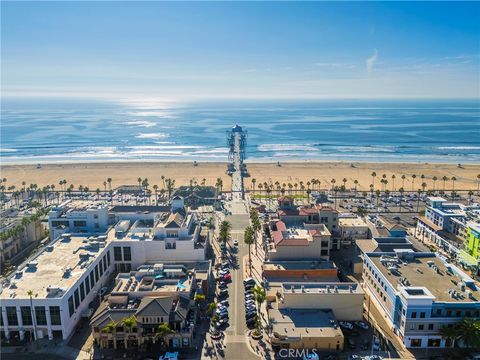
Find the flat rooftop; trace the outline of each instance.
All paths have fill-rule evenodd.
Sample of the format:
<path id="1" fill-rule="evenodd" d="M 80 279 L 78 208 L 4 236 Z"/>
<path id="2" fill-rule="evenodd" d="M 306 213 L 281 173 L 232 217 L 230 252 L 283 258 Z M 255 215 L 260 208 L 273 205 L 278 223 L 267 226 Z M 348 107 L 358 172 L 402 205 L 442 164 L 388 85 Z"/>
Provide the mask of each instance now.
<path id="1" fill-rule="evenodd" d="M 285 282 L 282 285 L 282 292 L 290 294 L 294 293 L 303 294 L 325 294 L 329 293 L 350 294 L 362 294 L 363 290 L 359 284 L 355 282 L 351 282 L 347 283 L 343 282 L 323 282 L 301 283 L 293 282 L 289 283 Z"/>
<path id="2" fill-rule="evenodd" d="M 439 258 L 435 256 L 427 256 L 417 253 L 415 257 L 411 260 L 403 259 L 398 264 L 397 271 L 393 272 L 389 270 L 386 262 L 382 263 L 382 257 L 377 254 L 377 256 L 370 256 L 371 260 L 380 271 L 393 286 L 394 288 L 401 287 L 426 287 L 435 298 L 437 302 L 472 302 L 480 300 L 480 292 L 476 289 L 472 289 L 467 286 L 466 289 L 471 292 L 472 298 L 467 297 L 465 292 L 461 292 L 458 284 L 462 282 L 462 278 L 447 268 L 446 264 Z M 453 289 L 462 295 L 453 299 L 448 292 Z M 402 284 L 401 279 L 405 279 L 409 282 Z"/>
<path id="3" fill-rule="evenodd" d="M 101 240 L 102 236 L 73 235 L 71 236 L 61 237 L 48 245 L 36 256 L 28 260 L 28 264 L 24 267 L 19 269 L 8 279 L 10 284 L 4 284 L 0 298 L 4 299 L 15 298 L 28 298 L 27 291 L 32 290 L 34 294 L 38 294 L 37 298 L 54 298 L 64 296 L 61 291 L 55 291 L 47 292 L 47 288 L 68 290 L 85 272 L 85 268 L 101 254 L 103 257 L 103 251 L 102 242 L 108 243 L 108 238 Z"/>
<path id="4" fill-rule="evenodd" d="M 361 227 L 367 227 L 367 225 L 363 220 L 359 218 L 354 218 L 351 217 L 347 218 L 339 218 L 339 225 L 342 226 Z"/>
<path id="5" fill-rule="evenodd" d="M 293 270 L 306 270 L 337 269 L 336 265 L 331 261 L 277 261 L 273 262 L 265 262 L 263 265 L 263 270 L 269 271 L 276 270 L 280 271 Z"/>
<path id="6" fill-rule="evenodd" d="M 292 339 L 316 337 L 343 338 L 343 334 L 335 319 L 333 312 L 329 310 L 305 309 L 270 309 L 269 316 L 272 326 L 272 332 L 274 337 L 278 339 Z"/>

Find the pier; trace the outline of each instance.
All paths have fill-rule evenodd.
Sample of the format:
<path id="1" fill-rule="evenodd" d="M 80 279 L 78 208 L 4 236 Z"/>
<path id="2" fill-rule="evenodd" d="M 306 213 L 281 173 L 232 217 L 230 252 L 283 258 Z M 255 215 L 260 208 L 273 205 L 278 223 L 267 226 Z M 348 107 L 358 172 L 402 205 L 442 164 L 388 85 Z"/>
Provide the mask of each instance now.
<path id="1" fill-rule="evenodd" d="M 245 158 L 245 152 L 247 133 L 239 125 L 235 125 L 230 131 L 227 131 L 227 144 L 229 147 L 229 163 L 227 172 L 232 176 L 232 200 L 240 200 L 244 199 L 244 189 L 243 178 L 246 171 L 246 168 L 243 162 Z"/>

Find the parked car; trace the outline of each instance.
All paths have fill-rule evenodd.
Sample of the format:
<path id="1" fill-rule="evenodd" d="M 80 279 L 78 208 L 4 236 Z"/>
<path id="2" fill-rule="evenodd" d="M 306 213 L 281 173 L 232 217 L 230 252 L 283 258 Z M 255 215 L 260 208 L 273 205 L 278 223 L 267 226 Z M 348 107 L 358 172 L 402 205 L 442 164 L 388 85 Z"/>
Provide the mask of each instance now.
<path id="1" fill-rule="evenodd" d="M 375 336 L 373 340 L 373 351 L 379 351 L 380 349 L 380 340 Z"/>
<path id="2" fill-rule="evenodd" d="M 245 286 L 245 290 L 251 290 L 256 286 L 253 284 L 246 284 Z"/>
<path id="3" fill-rule="evenodd" d="M 229 274 L 227 274 L 223 276 L 222 279 L 222 280 L 227 281 L 231 281 L 231 275 Z"/>
<path id="4" fill-rule="evenodd" d="M 362 360 L 362 357 L 360 355 L 352 354 L 354 355 L 350 355 L 348 356 L 348 360 Z"/>
<path id="5" fill-rule="evenodd" d="M 238 246 L 238 241 L 236 240 L 234 240 L 233 243 L 234 246 Z"/>
<path id="6" fill-rule="evenodd" d="M 378 355 L 369 355 L 371 356 L 367 356 L 363 359 L 368 360 L 381 360 L 384 358 Z"/>
<path id="7" fill-rule="evenodd" d="M 365 330 L 368 330 L 369 328 L 368 324 L 365 322 L 361 321 L 357 321 L 356 323 L 355 321 L 355 325 Z"/>
<path id="8" fill-rule="evenodd" d="M 339 325 L 343 328 L 350 330 L 353 330 L 353 325 L 351 323 L 344 321 L 339 321 Z"/>
<path id="9" fill-rule="evenodd" d="M 219 302 L 219 306 L 220 305 L 227 307 L 229 306 L 229 304 L 228 300 L 223 300 Z"/>
<path id="10" fill-rule="evenodd" d="M 248 278 L 243 280 L 244 285 L 251 284 L 255 285 L 253 284 L 255 284 L 255 280 L 252 278 Z"/>

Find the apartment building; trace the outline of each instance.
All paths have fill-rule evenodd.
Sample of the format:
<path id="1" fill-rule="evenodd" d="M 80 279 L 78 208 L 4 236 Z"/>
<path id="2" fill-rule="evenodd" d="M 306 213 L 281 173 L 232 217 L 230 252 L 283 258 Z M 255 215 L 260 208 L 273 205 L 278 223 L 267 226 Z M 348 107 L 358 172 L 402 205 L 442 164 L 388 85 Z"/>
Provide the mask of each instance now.
<path id="1" fill-rule="evenodd" d="M 480 294 L 474 280 L 457 267 L 435 253 L 426 253 L 403 250 L 390 252 L 370 253 L 364 254 L 363 265 L 363 283 L 366 291 L 374 305 L 385 314 L 387 320 L 403 343 L 408 348 L 440 348 L 453 346 L 451 340 L 442 338 L 439 331 L 445 326 L 450 326 L 465 318 L 480 318 L 480 303 L 478 299 Z"/>

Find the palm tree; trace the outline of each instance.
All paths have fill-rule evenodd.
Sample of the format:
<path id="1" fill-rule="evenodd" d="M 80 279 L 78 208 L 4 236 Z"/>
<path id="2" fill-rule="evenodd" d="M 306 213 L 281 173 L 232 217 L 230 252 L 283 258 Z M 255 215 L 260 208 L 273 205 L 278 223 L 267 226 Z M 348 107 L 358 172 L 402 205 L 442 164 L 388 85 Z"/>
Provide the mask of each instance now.
<path id="1" fill-rule="evenodd" d="M 401 212 L 402 208 L 402 204 L 404 189 L 402 186 L 399 190 L 400 194 L 399 207 L 399 212 Z"/>
<path id="2" fill-rule="evenodd" d="M 33 291 L 28 289 L 27 294 L 29 296 L 30 304 L 30 311 L 32 319 L 33 331 L 33 339 L 31 340 L 37 340 L 37 334 L 36 321 L 36 317 L 34 313 L 33 300 Z M 35 294 L 35 298 L 37 295 L 38 294 Z"/>
<path id="3" fill-rule="evenodd" d="M 135 328 L 137 324 L 137 320 L 135 316 L 133 314 L 132 316 L 125 318 L 122 320 L 122 324 L 127 334 L 131 333 L 134 328 Z M 127 348 L 128 334 L 125 338 L 125 348 Z"/>
<path id="4" fill-rule="evenodd" d="M 117 324 L 115 322 L 111 321 L 106 326 L 101 329 L 101 332 L 106 333 L 115 333 L 117 326 Z"/>
<path id="5" fill-rule="evenodd" d="M 253 194 L 255 194 L 255 188 L 256 180 L 257 179 L 253 178 L 251 180 L 253 190 Z"/>
<path id="6" fill-rule="evenodd" d="M 414 191 L 414 185 L 416 176 L 414 173 L 412 176 L 412 191 Z"/>
<path id="7" fill-rule="evenodd" d="M 419 207 L 420 197 L 421 191 L 419 188 L 417 191 L 417 214 L 419 211 Z"/>
<path id="8" fill-rule="evenodd" d="M 442 178 L 443 182 L 443 191 L 445 191 L 446 184 L 446 180 L 447 181 L 450 179 L 446 176 L 443 176 Z"/>
<path id="9" fill-rule="evenodd" d="M 158 191 L 158 185 L 156 184 L 154 185 L 153 186 L 153 187 L 155 195 L 155 205 L 158 205 L 158 199 L 157 195 Z"/>
<path id="10" fill-rule="evenodd" d="M 404 182 L 406 178 L 407 177 L 403 174 L 401 177 L 402 181 L 402 188 L 404 188 Z"/>
<path id="11" fill-rule="evenodd" d="M 454 175 L 451 179 L 452 183 L 452 191 L 455 191 L 455 181 L 457 180 L 455 176 Z"/>
<path id="12" fill-rule="evenodd" d="M 343 178 L 342 180 L 345 191 L 346 189 L 347 178 Z"/>
<path id="13" fill-rule="evenodd" d="M 355 189 L 355 196 L 357 193 L 357 187 L 359 183 L 359 181 L 355 179 L 354 181 Z"/>
<path id="14" fill-rule="evenodd" d="M 257 253 L 257 240 L 256 242 L 258 232 L 261 230 L 261 224 L 258 213 L 256 209 L 252 208 L 250 211 L 250 221 L 252 225 L 251 225 L 254 232 L 253 237 L 254 237 L 255 249 L 256 255 Z"/>
<path id="15" fill-rule="evenodd" d="M 432 178 L 433 182 L 433 191 L 435 192 L 436 181 L 438 180 L 437 176 L 433 176 Z"/>
<path id="16" fill-rule="evenodd" d="M 265 290 L 261 287 L 257 285 L 256 285 L 253 290 L 255 301 L 256 299 L 257 305 L 257 309 L 260 310 L 261 306 L 261 305 L 266 299 L 266 294 Z"/>
<path id="17" fill-rule="evenodd" d="M 111 187 L 112 182 L 112 178 L 107 178 L 107 182 L 109 185 L 109 190 L 112 190 L 112 185 Z"/>
<path id="18" fill-rule="evenodd" d="M 217 304 L 214 302 L 212 302 L 207 305 L 207 311 L 206 309 L 207 314 L 212 315 L 216 309 L 217 308 Z"/>
<path id="19" fill-rule="evenodd" d="M 421 187 L 422 187 L 422 191 L 425 192 L 425 187 L 426 189 L 427 183 L 426 182 L 422 182 Z"/>
<path id="20" fill-rule="evenodd" d="M 167 323 L 163 323 L 159 325 L 155 332 L 155 339 L 160 339 L 161 344 L 164 344 L 166 336 L 174 332 Z"/>
<path id="21" fill-rule="evenodd" d="M 377 176 L 376 172 L 372 172 L 371 174 L 372 178 L 372 184 L 374 188 L 374 186 L 375 177 Z"/>
<path id="22" fill-rule="evenodd" d="M 195 294 L 194 299 L 195 305 L 196 303 L 197 311 L 197 315 L 198 313 L 198 309 L 206 300 L 206 296 L 202 294 Z"/>
<path id="23" fill-rule="evenodd" d="M 477 194 L 480 194 L 480 174 L 478 174 L 477 177 Z"/>
<path id="24" fill-rule="evenodd" d="M 467 348 L 476 348 L 480 347 L 480 321 L 476 319 L 464 318 L 459 322 L 449 327 L 444 325 L 440 330 L 441 337 L 453 340 L 455 347 L 455 343 L 460 342 Z"/>
<path id="25" fill-rule="evenodd" d="M 332 185 L 331 190 L 333 191 L 335 183 L 336 183 L 336 179 L 332 178 L 334 179 L 330 179 L 332 180 L 330 181 Z"/>
<path id="26" fill-rule="evenodd" d="M 392 180 L 392 190 L 395 191 L 395 181 L 396 177 L 395 174 L 392 174 L 391 178 Z"/>
<path id="27" fill-rule="evenodd" d="M 249 267 L 250 277 L 252 273 L 251 251 L 251 244 L 253 244 L 254 240 L 254 231 L 252 227 L 251 226 L 247 226 L 245 229 L 244 234 L 244 243 L 248 245 L 249 259 Z"/>
<path id="28" fill-rule="evenodd" d="M 107 183 L 105 180 L 103 183 L 104 187 L 104 190 L 106 193 L 107 189 Z"/>

